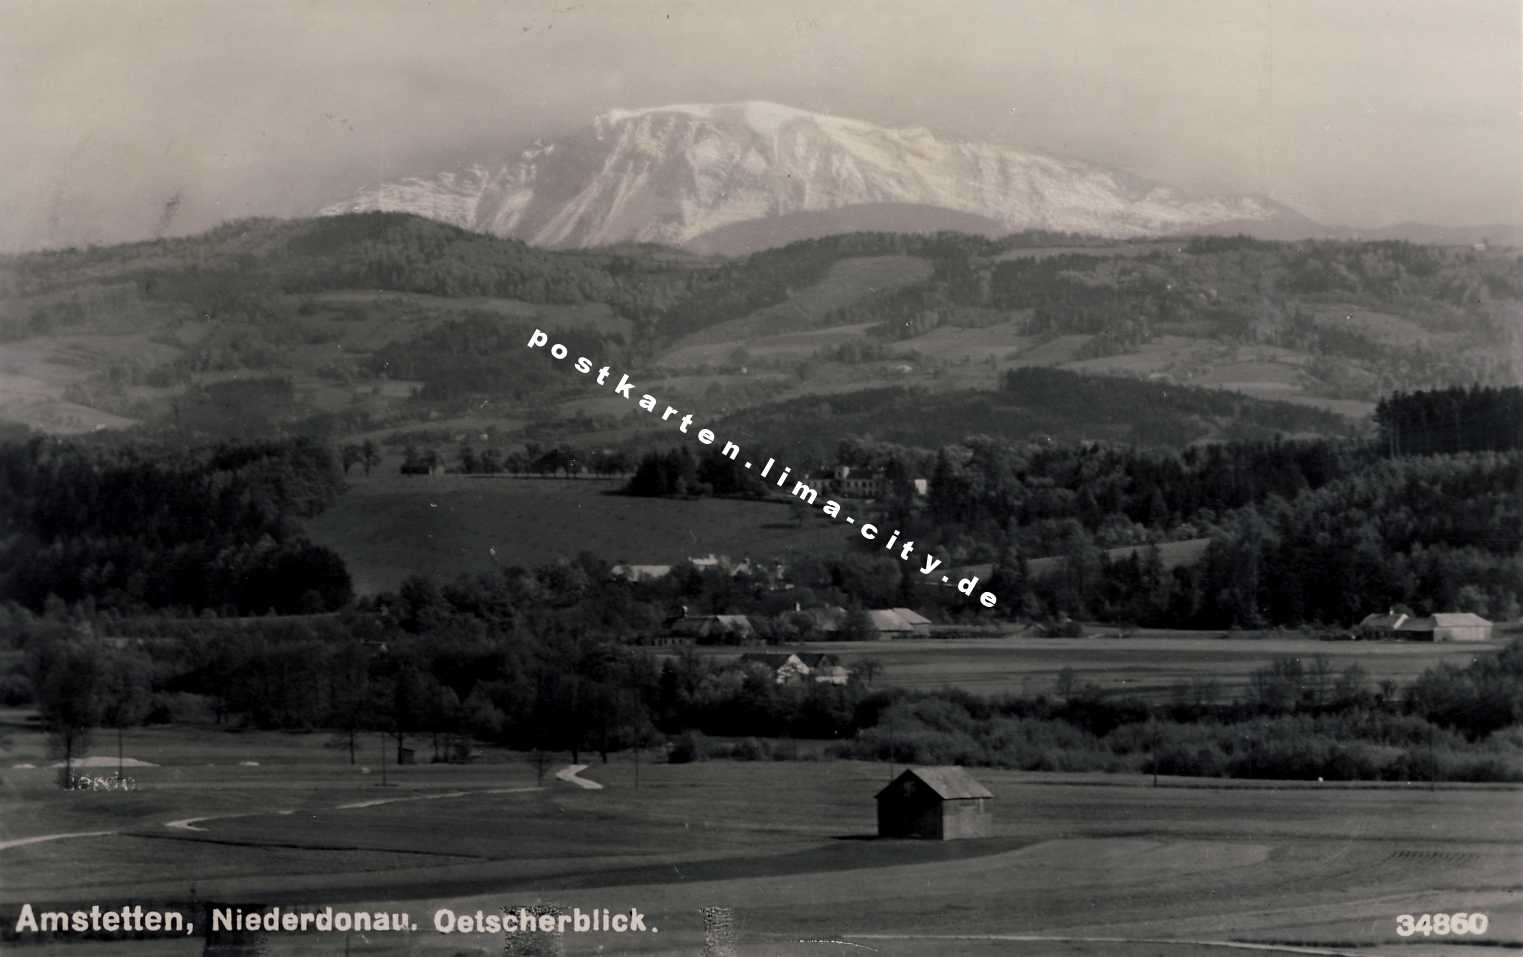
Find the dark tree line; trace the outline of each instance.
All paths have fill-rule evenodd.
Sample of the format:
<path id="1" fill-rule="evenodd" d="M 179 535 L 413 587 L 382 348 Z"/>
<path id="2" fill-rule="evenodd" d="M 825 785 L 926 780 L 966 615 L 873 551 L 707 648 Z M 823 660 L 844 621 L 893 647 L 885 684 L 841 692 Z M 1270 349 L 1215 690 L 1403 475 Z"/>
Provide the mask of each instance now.
<path id="1" fill-rule="evenodd" d="M 1376 406 L 1375 421 L 1380 433 L 1381 444 L 1392 455 L 1413 455 L 1475 451 L 1506 451 L 1523 449 L 1523 386 L 1484 387 L 1472 386 L 1413 392 L 1397 392 L 1381 400 Z"/>
<path id="2" fill-rule="evenodd" d="M 1178 684 L 1164 703 L 1108 693 L 1065 670 L 1058 675 L 1051 695 L 980 697 L 964 691 L 910 692 L 890 688 L 864 697 L 853 716 L 854 737 L 836 749 L 843 756 L 907 763 L 989 765 L 1041 771 L 1131 771 L 1173 775 L 1291 780 L 1508 781 L 1522 780 L 1512 739 L 1523 712 L 1523 643 L 1514 642 L 1496 655 L 1485 655 L 1463 669 L 1443 665 L 1429 670 L 1404 688 L 1391 679 L 1374 686 L 1358 664 L 1335 673 L 1325 658 L 1276 660 L 1250 674 L 1248 685 L 1230 700 L 1212 679 Z"/>
<path id="3" fill-rule="evenodd" d="M 93 446 L 40 438 L 0 446 L 0 521 L 7 533 L 0 547 L 0 597 L 40 611 L 50 598 L 70 604 L 89 603 L 99 609 L 227 609 L 246 613 L 316 611 L 344 606 L 352 597 L 349 575 L 339 555 L 305 540 L 296 522 L 321 512 L 341 490 L 341 476 L 329 449 L 304 439 L 228 445 L 182 451 L 132 446 Z"/>
<path id="4" fill-rule="evenodd" d="M 767 490 L 765 484 L 740 463 L 710 448 L 696 457 L 688 447 L 680 446 L 664 452 L 649 452 L 641 458 L 625 488 L 629 495 L 652 497 L 740 496 L 763 497 Z"/>

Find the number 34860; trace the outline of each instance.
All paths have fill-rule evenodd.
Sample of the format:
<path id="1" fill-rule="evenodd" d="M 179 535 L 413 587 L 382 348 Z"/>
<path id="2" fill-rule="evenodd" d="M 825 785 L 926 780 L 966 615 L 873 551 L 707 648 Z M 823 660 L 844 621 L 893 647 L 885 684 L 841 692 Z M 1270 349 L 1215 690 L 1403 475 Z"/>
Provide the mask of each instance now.
<path id="1" fill-rule="evenodd" d="M 1396 933 L 1403 938 L 1418 935 L 1424 936 L 1477 935 L 1485 933 L 1489 925 L 1487 914 L 1458 912 L 1451 914 L 1445 913 L 1413 915 L 1404 913 L 1396 918 Z"/>

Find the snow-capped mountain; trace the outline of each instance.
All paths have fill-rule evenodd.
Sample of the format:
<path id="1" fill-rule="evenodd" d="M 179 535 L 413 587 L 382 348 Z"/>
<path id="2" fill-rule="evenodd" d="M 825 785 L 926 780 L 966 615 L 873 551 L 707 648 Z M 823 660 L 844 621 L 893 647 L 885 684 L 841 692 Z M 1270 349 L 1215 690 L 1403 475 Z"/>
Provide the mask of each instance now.
<path id="1" fill-rule="evenodd" d="M 766 218 L 868 207 L 943 211 L 977 217 L 1010 230 L 1038 228 L 1122 237 L 1210 229 L 1216 225 L 1249 228 L 1305 219 L 1272 201 L 1249 197 L 1197 197 L 1087 163 L 1061 160 L 1000 145 L 939 137 L 920 127 L 894 128 L 762 102 L 668 106 L 603 113 L 589 127 L 550 143 L 540 142 L 500 166 L 473 165 L 462 170 L 378 185 L 320 211 L 326 215 L 363 211 L 405 211 L 475 230 L 552 247 L 590 247 L 632 240 L 685 245 L 716 230 Z"/>

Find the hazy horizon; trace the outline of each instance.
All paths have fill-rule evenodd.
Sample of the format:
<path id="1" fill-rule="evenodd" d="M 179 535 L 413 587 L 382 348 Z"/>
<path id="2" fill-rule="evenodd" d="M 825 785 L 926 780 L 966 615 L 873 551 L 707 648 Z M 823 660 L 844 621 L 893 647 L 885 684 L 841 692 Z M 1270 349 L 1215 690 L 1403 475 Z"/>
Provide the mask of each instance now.
<path id="1" fill-rule="evenodd" d="M 456 2 L 437 6 L 333 0 L 277 8 L 162 0 L 131 4 L 21 0 L 8 6 L 0 103 L 11 163 L 0 193 L 0 251 L 194 232 L 233 217 L 305 215 L 376 180 L 433 173 L 468 160 L 499 163 L 536 138 L 555 138 L 608 110 L 690 102 L 759 100 L 1086 160 L 1194 193 L 1262 194 L 1329 226 L 1377 227 L 1405 222 L 1457 225 L 1523 224 L 1523 10 L 1514 2 L 1172 2 L 1143 5 L 1084 2 L 918 4 L 856 0 L 829 5 L 708 2 L 589 4 Z"/>

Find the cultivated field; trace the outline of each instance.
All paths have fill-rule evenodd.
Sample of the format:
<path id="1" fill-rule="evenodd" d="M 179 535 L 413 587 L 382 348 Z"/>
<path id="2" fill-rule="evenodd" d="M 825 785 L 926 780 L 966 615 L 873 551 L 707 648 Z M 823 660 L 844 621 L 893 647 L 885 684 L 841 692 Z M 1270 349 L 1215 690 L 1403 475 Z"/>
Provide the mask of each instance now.
<path id="1" fill-rule="evenodd" d="M 351 475 L 352 489 L 308 525 L 313 539 L 342 553 L 360 593 L 393 588 L 410 573 L 424 573 L 446 578 L 513 565 L 531 567 L 587 550 L 612 562 L 669 563 L 717 552 L 737 560 L 747 556 L 836 553 L 846 550 L 854 539 L 816 514 L 795 525 L 791 508 L 775 503 L 710 499 L 691 500 L 636 498 L 609 494 L 619 483 L 588 480 L 571 481 L 461 476 L 403 476 L 378 472 L 373 476 Z"/>
<path id="2" fill-rule="evenodd" d="M 873 657 L 884 665 L 880 684 L 926 690 L 955 687 L 983 694 L 1051 694 L 1059 672 L 1069 668 L 1079 683 L 1094 683 L 1109 691 L 1148 697 L 1164 697 L 1193 680 L 1210 680 L 1218 683 L 1223 701 L 1241 696 L 1251 673 L 1278 658 L 1296 657 L 1309 666 L 1317 656 L 1325 657 L 1334 674 L 1355 662 L 1366 671 L 1368 685 L 1390 678 L 1404 684 L 1441 661 L 1464 667 L 1478 655 L 1496 653 L 1504 642 L 1472 643 L 1332 642 L 1301 638 L 1227 638 L 1219 632 L 1199 633 L 1140 632 L 1126 638 L 1115 637 L 1111 634 L 1080 638 L 900 639 L 862 643 L 810 643 L 805 650 L 837 654 L 847 666 L 864 657 Z M 723 650 L 715 655 L 735 655 L 739 651 Z"/>
<path id="3" fill-rule="evenodd" d="M 1433 939 L 1411 947 L 1394 933 L 1398 913 L 1485 912 L 1491 924 L 1481 943 L 1522 941 L 1523 791 L 1500 787 L 1342 787 L 1164 779 L 1155 789 L 1143 778 L 977 771 L 997 797 L 994 837 L 954 843 L 874 840 L 873 796 L 894 769 L 861 762 L 642 764 L 621 760 L 584 771 L 602 790 L 584 790 L 546 776 L 542 787 L 522 758 L 499 754 L 478 765 L 392 768 L 389 788 L 378 787 L 378 767 L 352 767 L 318 736 L 159 729 L 128 734 L 127 753 L 160 766 L 132 770 L 142 789 L 129 794 L 55 792 L 47 769 L 12 769 L 16 760 L 41 758 L 42 740 L 33 731 L 14 731 L 0 768 L 0 911 L 9 921 L 23 900 L 41 905 L 211 901 L 405 910 L 419 930 L 400 934 L 275 935 L 271 952 L 442 955 L 502 953 L 498 936 L 433 933 L 432 916 L 440 907 L 464 914 L 543 902 L 584 908 L 641 909 L 659 933 L 567 935 L 565 954 L 703 954 L 703 908 L 726 908 L 740 955 L 1213 954 L 1222 942 L 1301 943 L 1335 953 L 1438 955 Z M 87 942 L 57 948 L 67 954 L 200 954 L 199 939 Z M 109 832 L 25 843 L 24 839 L 79 832 Z"/>

